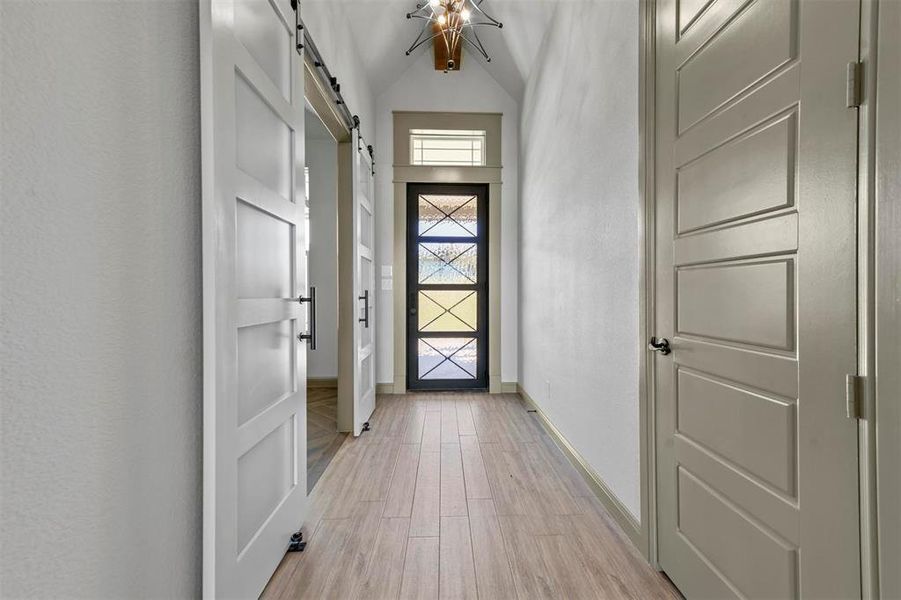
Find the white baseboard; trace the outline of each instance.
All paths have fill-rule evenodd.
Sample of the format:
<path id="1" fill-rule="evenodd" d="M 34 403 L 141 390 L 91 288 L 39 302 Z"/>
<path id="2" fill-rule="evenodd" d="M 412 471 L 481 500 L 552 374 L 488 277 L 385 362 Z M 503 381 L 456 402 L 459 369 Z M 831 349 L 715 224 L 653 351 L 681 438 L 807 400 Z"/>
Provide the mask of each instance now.
<path id="1" fill-rule="evenodd" d="M 514 394 L 518 392 L 519 386 L 518 382 L 501 382 L 501 389 L 502 393 Z"/>
<path id="2" fill-rule="evenodd" d="M 584 479 L 590 488 L 637 548 L 642 549 L 644 534 L 640 524 L 613 493 L 604 481 L 562 434 L 550 420 L 540 407 L 521 386 L 517 384 L 517 391 L 529 407 L 534 410 L 544 426 L 556 444 Z"/>
<path id="3" fill-rule="evenodd" d="M 376 393 L 380 395 L 387 394 L 395 394 L 395 385 L 392 383 L 376 383 Z"/>

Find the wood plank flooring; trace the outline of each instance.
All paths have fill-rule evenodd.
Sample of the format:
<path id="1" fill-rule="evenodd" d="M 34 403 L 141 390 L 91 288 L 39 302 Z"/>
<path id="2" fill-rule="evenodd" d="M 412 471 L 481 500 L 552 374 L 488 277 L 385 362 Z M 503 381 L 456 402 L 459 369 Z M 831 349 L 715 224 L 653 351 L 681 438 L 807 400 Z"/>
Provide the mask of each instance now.
<path id="1" fill-rule="evenodd" d="M 342 445 L 347 434 L 337 432 L 337 388 L 308 388 L 307 393 L 307 489 L 312 490 Z"/>
<path id="2" fill-rule="evenodd" d="M 445 598 L 522 599 L 541 598 L 576 599 L 600 598 L 621 599 L 682 598 L 670 582 L 646 563 L 516 394 L 445 393 L 379 397 L 370 430 L 359 438 L 347 437 L 310 496 L 309 514 L 303 529 L 308 543 L 305 552 L 287 554 L 264 592 L 265 599 L 324 598 L 348 599 Z"/>

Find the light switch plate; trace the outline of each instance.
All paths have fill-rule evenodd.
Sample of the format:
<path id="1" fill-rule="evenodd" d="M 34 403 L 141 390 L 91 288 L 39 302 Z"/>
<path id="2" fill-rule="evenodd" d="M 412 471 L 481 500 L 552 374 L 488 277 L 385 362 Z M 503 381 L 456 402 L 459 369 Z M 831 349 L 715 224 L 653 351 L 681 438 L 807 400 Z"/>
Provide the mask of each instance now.
<path id="1" fill-rule="evenodd" d="M 381 268 L 381 276 L 385 278 L 391 278 L 393 275 L 393 266 L 389 265 L 382 265 Z"/>
<path id="2" fill-rule="evenodd" d="M 381 289 L 384 290 L 392 290 L 393 288 L 393 280 L 389 278 L 385 278 L 381 280 Z"/>

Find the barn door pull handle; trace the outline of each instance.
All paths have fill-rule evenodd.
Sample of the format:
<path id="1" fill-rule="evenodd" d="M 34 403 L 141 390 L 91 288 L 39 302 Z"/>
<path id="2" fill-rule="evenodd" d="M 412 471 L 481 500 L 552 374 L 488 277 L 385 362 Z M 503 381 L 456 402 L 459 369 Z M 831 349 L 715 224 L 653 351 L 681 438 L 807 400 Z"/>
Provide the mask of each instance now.
<path id="1" fill-rule="evenodd" d="M 364 303 L 363 313 L 363 317 L 358 319 L 359 322 L 364 323 L 364 328 L 369 328 L 369 312 L 370 314 L 369 297 L 370 293 L 368 289 L 364 291 L 363 296 L 359 296 L 359 300 L 362 300 Z"/>
<path id="2" fill-rule="evenodd" d="M 671 353 L 670 342 L 665 338 L 651 337 L 648 346 L 649 350 L 658 352 L 663 355 L 667 355 Z"/>
<path id="3" fill-rule="evenodd" d="M 315 286 L 309 286 L 309 296 L 305 297 L 301 295 L 296 300 L 301 304 L 310 303 L 309 333 L 302 333 L 297 336 L 300 341 L 308 341 L 310 350 L 316 350 L 317 344 L 317 329 L 316 324 L 317 318 L 316 295 L 316 290 Z"/>

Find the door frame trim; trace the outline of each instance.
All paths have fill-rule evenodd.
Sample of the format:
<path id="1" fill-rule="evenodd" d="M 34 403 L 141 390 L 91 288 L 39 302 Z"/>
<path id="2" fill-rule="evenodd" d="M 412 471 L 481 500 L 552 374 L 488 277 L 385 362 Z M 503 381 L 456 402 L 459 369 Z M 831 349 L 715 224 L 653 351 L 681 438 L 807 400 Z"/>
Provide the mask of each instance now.
<path id="1" fill-rule="evenodd" d="M 488 184 L 489 229 L 488 234 L 488 377 L 489 393 L 504 393 L 504 387 L 501 381 L 501 284 L 500 279 L 501 257 L 501 192 L 502 186 L 501 143 L 501 113 L 394 111 L 393 116 L 394 162 L 393 167 L 394 210 L 393 273 L 393 312 L 394 370 L 393 393 L 406 394 L 407 299 L 406 278 L 407 211 L 407 183 L 459 183 Z M 409 165 L 409 129 L 437 127 L 455 129 L 485 129 L 487 134 L 486 166 L 471 167 L 429 166 Z"/>
<path id="2" fill-rule="evenodd" d="M 317 69 L 310 55 L 304 53 L 304 73 L 305 99 L 309 106 L 322 122 L 337 143 L 351 141 L 351 133 L 344 123 L 328 94 L 325 90 Z"/>
<path id="3" fill-rule="evenodd" d="M 876 317 L 875 327 L 889 334 L 875 338 L 874 362 L 878 379 L 875 388 L 877 418 L 875 423 L 879 437 L 879 446 L 876 457 L 878 489 L 874 492 L 877 497 L 880 532 L 895 532 L 879 539 L 878 562 L 887 565 L 901 565 L 901 480 L 896 461 L 901 451 L 901 378 L 896 367 L 901 361 L 901 350 L 898 342 L 901 335 L 901 312 L 897 308 L 897 291 L 901 286 L 901 225 L 901 185 L 898 167 L 901 162 L 901 141 L 890 133 L 901 128 L 901 43 L 896 30 L 901 20 L 901 4 L 894 2 L 880 2 L 875 26 L 884 34 L 874 41 L 879 58 L 878 73 L 873 79 L 878 79 L 878 93 L 876 100 L 879 123 L 873 129 L 876 133 L 875 152 L 871 155 L 876 164 L 872 172 L 875 179 L 873 203 L 876 207 L 875 272 L 879 286 L 871 296 Z M 901 574 L 895 569 L 887 568 L 879 576 L 880 590 L 883 598 L 901 595 Z M 896 35 L 885 35 L 893 30 Z"/>
<path id="4" fill-rule="evenodd" d="M 901 359 L 897 338 L 901 331 L 901 315 L 896 308 L 897 291 L 901 285 L 899 278 L 899 217 L 901 206 L 897 193 L 901 187 L 897 169 L 901 156 L 901 144 L 893 134 L 901 123 L 901 61 L 898 57 L 901 44 L 895 35 L 884 35 L 901 21 L 901 4 L 877 0 L 861 0 L 861 21 L 860 61 L 864 66 L 864 88 L 859 112 L 858 145 L 858 350 L 859 374 L 864 375 L 866 387 L 864 417 L 859 423 L 862 595 L 866 598 L 892 598 L 901 593 L 901 577 L 896 570 L 879 566 L 897 564 L 901 559 L 901 517 L 898 507 L 901 496 L 901 477 L 898 473 L 896 459 L 901 452 L 901 409 L 897 401 L 901 394 L 901 379 L 895 366 Z"/>
<path id="5" fill-rule="evenodd" d="M 354 360 L 353 333 L 356 315 L 352 304 L 348 307 L 346 301 L 342 302 L 344 297 L 353 298 L 353 266 L 352 261 L 354 238 L 350 211 L 341 209 L 344 204 L 353 202 L 349 195 L 353 188 L 353 169 L 352 132 L 347 128 L 328 93 L 309 54 L 304 54 L 305 98 L 307 105 L 322 122 L 335 141 L 337 157 L 337 174 L 335 203 L 337 218 L 337 285 L 338 310 L 337 319 L 337 372 L 336 385 L 338 390 L 337 411 L 337 427 L 339 432 L 352 433 L 354 428 Z"/>
<path id="6" fill-rule="evenodd" d="M 654 568 L 659 569 L 657 548 L 656 435 L 656 400 L 653 362 L 646 344 L 650 336 L 654 335 L 656 307 L 655 284 L 656 263 L 655 225 L 656 219 L 655 196 L 656 113 L 655 104 L 656 62 L 656 0 L 639 0 L 639 82 L 638 105 L 639 145 L 639 263 L 640 267 L 639 288 L 639 346 L 642 350 L 639 355 L 639 435 L 640 457 L 640 520 L 638 540 L 638 549 Z"/>

